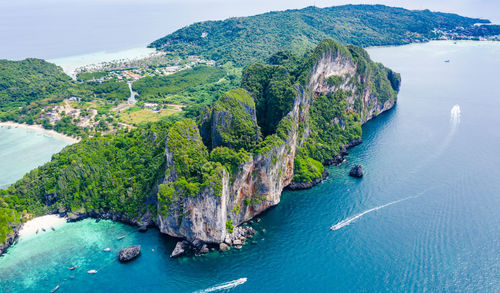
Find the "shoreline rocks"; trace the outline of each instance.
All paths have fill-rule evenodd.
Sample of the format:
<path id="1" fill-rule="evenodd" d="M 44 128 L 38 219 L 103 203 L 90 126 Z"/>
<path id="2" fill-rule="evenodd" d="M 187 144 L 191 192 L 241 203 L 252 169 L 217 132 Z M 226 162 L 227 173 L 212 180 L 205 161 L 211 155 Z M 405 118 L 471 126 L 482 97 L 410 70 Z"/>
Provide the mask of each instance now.
<path id="1" fill-rule="evenodd" d="M 285 187 L 286 190 L 290 190 L 292 191 L 309 189 L 322 182 L 329 176 L 329 173 L 325 170 L 322 174 L 322 178 L 317 178 L 310 182 L 298 182 L 292 181 L 289 185 Z"/>
<path id="2" fill-rule="evenodd" d="M 138 257 L 140 254 L 141 245 L 135 245 L 135 246 L 131 246 L 120 250 L 118 256 L 119 261 L 122 262 L 122 263 L 131 261 Z"/>
<path id="3" fill-rule="evenodd" d="M 196 256 L 200 256 L 208 253 L 211 251 L 219 250 L 220 252 L 224 252 L 230 250 L 232 246 L 236 249 L 241 249 L 247 241 L 247 239 L 251 239 L 257 232 L 254 228 L 247 226 L 238 226 L 240 227 L 235 227 L 233 233 L 229 234 L 226 234 L 224 241 L 220 243 L 210 244 L 197 239 L 192 242 L 185 240 L 178 241 L 175 247 L 170 256 L 172 258 L 174 258 L 190 254 L 194 254 Z"/>
<path id="4" fill-rule="evenodd" d="M 346 144 L 339 152 L 338 154 L 331 159 L 326 160 L 323 164 L 325 166 L 329 166 L 334 165 L 338 166 L 345 161 L 345 157 L 349 155 L 347 149 L 351 148 L 358 145 L 362 143 L 362 139 L 354 139 Z M 321 178 L 317 178 L 310 182 L 297 182 L 293 181 L 287 186 L 284 188 L 287 190 L 293 191 L 309 189 L 317 185 L 325 180 L 330 174 L 325 170 L 323 173 Z"/>

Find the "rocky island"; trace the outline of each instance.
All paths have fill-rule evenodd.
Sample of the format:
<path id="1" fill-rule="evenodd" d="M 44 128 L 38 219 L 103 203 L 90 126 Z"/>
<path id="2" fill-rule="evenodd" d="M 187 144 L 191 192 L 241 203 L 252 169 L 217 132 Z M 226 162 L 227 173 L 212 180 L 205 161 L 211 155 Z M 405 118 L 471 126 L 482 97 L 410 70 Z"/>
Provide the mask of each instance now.
<path id="1" fill-rule="evenodd" d="M 88 138 L 66 148 L 45 165 L 33 171 L 6 190 L 1 190 L 0 203 L 13 219 L 10 223 L 11 230 L 2 251 L 13 241 L 24 216 L 57 213 L 69 216 L 72 221 L 87 217 L 106 218 L 140 226 L 157 226 L 162 233 L 184 239 L 177 245 L 174 257 L 194 249 L 196 254 L 209 252 L 208 246 L 216 246 L 225 251 L 229 245 L 240 247 L 247 237 L 256 233 L 253 229 L 239 226 L 280 202 L 281 191 L 292 183 L 315 184 L 325 177 L 324 165 L 335 163 L 345 155 L 345 147 L 360 143 L 362 124 L 395 106 L 400 83 L 400 75 L 382 65 L 373 62 L 362 48 L 350 45 L 344 46 L 331 39 L 325 39 L 313 50 L 303 55 L 284 50 L 271 56 L 266 64 L 256 63 L 244 69 L 240 88 L 230 90 L 204 111 L 198 119 L 182 119 L 175 122 L 160 122 L 110 136 Z"/>

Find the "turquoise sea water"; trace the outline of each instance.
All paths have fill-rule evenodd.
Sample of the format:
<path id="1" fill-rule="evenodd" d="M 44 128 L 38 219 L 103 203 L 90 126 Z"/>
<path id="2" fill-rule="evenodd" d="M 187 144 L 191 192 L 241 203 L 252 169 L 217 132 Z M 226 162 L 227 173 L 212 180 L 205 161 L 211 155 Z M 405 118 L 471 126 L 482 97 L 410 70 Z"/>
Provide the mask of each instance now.
<path id="1" fill-rule="evenodd" d="M 497 83 L 500 72 L 500 43 L 434 42 L 427 44 L 369 49 L 372 57 L 402 74 L 403 82 L 397 108 L 364 125 L 364 143 L 351 150 L 347 162 L 340 167 L 329 167 L 331 175 L 325 182 L 310 190 L 284 193 L 280 204 L 261 215 L 255 244 L 246 244 L 241 251 L 233 250 L 223 254 L 216 252 L 197 258 L 170 259 L 169 255 L 176 241 L 151 229 L 142 235 L 132 227 L 107 221 L 87 220 L 62 227 L 16 244 L 0 260 L 0 292 L 48 292 L 59 283 L 59 292 L 188 292 L 210 289 L 245 277 L 247 281 L 229 290 L 235 292 L 494 292 L 500 291 L 500 160 L 498 153 L 500 149 L 500 88 Z M 142 255 L 135 261 L 126 265 L 116 262 L 117 250 L 132 244 L 142 244 Z M 362 163 L 367 175 L 358 181 L 347 176 L 350 166 Z M 86 274 L 91 268 L 99 271 L 94 275 Z M 339 229 L 331 232 L 328 227 L 336 224 Z M 67 270 L 72 265 L 80 265 L 75 271 Z M 116 237 L 125 234 L 125 238 L 117 242 Z M 111 252 L 101 250 L 110 246 Z"/>
<path id="2" fill-rule="evenodd" d="M 50 160 L 53 154 L 58 152 L 69 143 L 68 141 L 48 134 L 41 130 L 0 126 L 0 189 L 5 188 L 24 176 L 24 174 Z"/>

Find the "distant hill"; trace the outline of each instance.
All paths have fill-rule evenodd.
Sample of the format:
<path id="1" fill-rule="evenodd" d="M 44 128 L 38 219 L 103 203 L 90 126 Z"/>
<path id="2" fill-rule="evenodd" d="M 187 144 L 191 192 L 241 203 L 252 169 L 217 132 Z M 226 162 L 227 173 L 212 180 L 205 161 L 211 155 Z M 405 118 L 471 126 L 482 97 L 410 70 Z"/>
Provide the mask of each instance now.
<path id="1" fill-rule="evenodd" d="M 197 55 L 221 62 L 233 61 L 237 65 L 246 65 L 263 60 L 278 50 L 304 51 L 313 47 L 327 37 L 333 38 L 343 43 L 348 43 L 364 47 L 386 45 L 399 45 L 444 37 L 449 38 L 469 38 L 494 34 L 500 34 L 500 26 L 474 26 L 479 23 L 486 24 L 488 20 L 463 17 L 455 14 L 432 12 L 428 10 L 415 11 L 379 5 L 347 5 L 325 8 L 309 7 L 302 9 L 271 12 L 254 16 L 232 18 L 222 21 L 207 21 L 196 23 L 178 30 L 150 44 L 153 48 L 177 53 L 182 56 L 189 55 Z"/>
<path id="2" fill-rule="evenodd" d="M 71 78 L 65 74 L 61 68 L 49 62 L 39 59 L 30 58 L 20 61 L 0 60 L 0 111 L 10 110 L 25 106 L 43 99 L 59 100 L 70 95 L 69 88 L 71 85 Z"/>

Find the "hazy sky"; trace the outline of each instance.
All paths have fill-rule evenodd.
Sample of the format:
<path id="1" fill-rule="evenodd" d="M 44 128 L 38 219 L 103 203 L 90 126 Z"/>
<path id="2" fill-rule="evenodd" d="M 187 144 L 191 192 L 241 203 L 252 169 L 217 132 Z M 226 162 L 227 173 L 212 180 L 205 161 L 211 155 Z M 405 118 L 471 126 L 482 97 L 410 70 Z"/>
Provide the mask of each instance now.
<path id="1" fill-rule="evenodd" d="M 296 0 L 210 0 L 206 1 L 196 0 L 50 0 L 17 0 L 0 2 L 0 58 L 17 59 L 28 57 L 52 58 L 93 52 L 103 50 L 116 50 L 142 46 L 181 27 L 197 21 L 221 19 L 234 16 L 245 16 L 275 10 L 293 9 L 313 5 L 322 7 L 352 3 L 383 4 L 414 9 L 430 9 L 436 11 L 454 12 L 465 16 L 486 18 L 500 24 L 500 0 L 380 0 L 376 1 L 318 0 L 314 1 Z"/>

